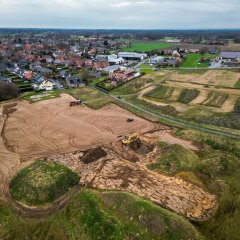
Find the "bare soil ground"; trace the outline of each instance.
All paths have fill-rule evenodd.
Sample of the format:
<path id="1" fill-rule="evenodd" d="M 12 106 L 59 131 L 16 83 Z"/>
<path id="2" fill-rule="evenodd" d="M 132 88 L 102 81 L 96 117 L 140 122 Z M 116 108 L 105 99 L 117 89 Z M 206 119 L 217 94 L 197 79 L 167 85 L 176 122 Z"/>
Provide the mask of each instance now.
<path id="1" fill-rule="evenodd" d="M 93 146 L 97 146 L 103 143 L 111 142 L 116 140 L 121 136 L 138 131 L 142 133 L 154 130 L 158 128 L 157 124 L 152 123 L 148 121 L 135 116 L 121 108 L 114 105 L 110 105 L 99 110 L 93 110 L 82 106 L 69 107 L 69 103 L 73 98 L 65 93 L 61 98 L 40 102 L 35 104 L 31 104 L 24 102 L 18 103 L 18 110 L 11 115 L 8 119 L 5 127 L 4 134 L 8 147 L 11 147 L 14 152 L 18 153 L 23 160 L 29 158 L 29 156 L 39 158 L 52 154 L 68 152 L 79 150 L 89 149 Z M 135 122 L 129 123 L 126 121 L 129 117 L 133 118 Z"/>
<path id="2" fill-rule="evenodd" d="M 170 75 L 169 76 L 168 80 L 173 81 L 190 82 L 188 83 L 206 84 L 218 86 L 230 87 L 234 87 L 234 86 L 239 79 L 240 77 L 240 73 L 238 72 L 223 70 L 218 70 L 220 71 L 214 70 L 210 70 L 203 74 L 180 74 L 176 72 L 172 72 L 174 73 Z"/>
<path id="3" fill-rule="evenodd" d="M 174 138 L 170 133 L 168 127 L 142 119 L 115 105 L 110 105 L 99 110 L 92 110 L 81 106 L 69 107 L 69 103 L 73 98 L 65 93 L 61 98 L 49 100 L 33 104 L 18 101 L 17 111 L 11 113 L 8 117 L 0 111 L 0 128 L 1 132 L 0 145 L 0 198 L 12 202 L 13 207 L 30 216 L 42 216 L 58 210 L 67 200 L 69 193 L 61 198 L 48 208 L 29 208 L 13 201 L 10 196 L 8 188 L 12 177 L 20 170 L 30 164 L 35 159 L 47 158 L 60 163 L 70 168 L 81 176 L 80 185 L 101 189 L 118 190 L 128 191 L 142 197 L 147 197 L 155 203 L 195 220 L 204 220 L 213 215 L 217 207 L 216 197 L 206 192 L 200 188 L 179 178 L 165 176 L 147 169 L 146 166 L 158 151 L 158 147 L 153 147 L 151 152 L 144 152 L 147 145 L 143 146 L 140 151 L 135 151 L 127 146 L 123 146 L 118 137 L 138 131 L 144 136 L 154 141 L 165 140 L 170 143 L 177 143 L 197 151 L 196 146 L 190 142 Z M 136 120 L 131 123 L 126 122 L 129 116 Z M 102 151 L 97 147 L 104 146 Z"/>
<path id="4" fill-rule="evenodd" d="M 122 158 L 119 152 L 132 152 L 124 146 L 117 144 L 112 144 L 112 147 L 105 147 L 104 151 L 108 153 L 107 157 L 104 157 L 96 161 L 89 164 L 84 164 L 81 160 L 84 155 L 82 152 L 53 156 L 50 159 L 58 162 L 70 168 L 81 176 L 80 183 L 84 186 L 88 186 L 99 189 L 118 190 L 131 192 L 141 197 L 145 197 L 151 200 L 157 204 L 170 209 L 182 215 L 195 220 L 205 220 L 214 214 L 217 204 L 215 196 L 205 192 L 200 188 L 179 178 L 165 176 L 149 170 L 140 161 L 136 163 L 131 161 L 131 159 Z M 141 155 L 137 155 L 140 159 Z"/>

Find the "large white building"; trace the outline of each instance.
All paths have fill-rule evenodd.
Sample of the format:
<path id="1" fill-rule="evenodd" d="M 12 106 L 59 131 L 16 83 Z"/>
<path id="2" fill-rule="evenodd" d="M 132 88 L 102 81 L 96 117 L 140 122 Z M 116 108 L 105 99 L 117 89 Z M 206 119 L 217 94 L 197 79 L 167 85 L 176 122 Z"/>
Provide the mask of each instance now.
<path id="1" fill-rule="evenodd" d="M 147 54 L 142 53 L 128 52 L 119 52 L 118 57 L 122 58 L 126 60 L 129 60 L 140 61 L 147 57 Z"/>

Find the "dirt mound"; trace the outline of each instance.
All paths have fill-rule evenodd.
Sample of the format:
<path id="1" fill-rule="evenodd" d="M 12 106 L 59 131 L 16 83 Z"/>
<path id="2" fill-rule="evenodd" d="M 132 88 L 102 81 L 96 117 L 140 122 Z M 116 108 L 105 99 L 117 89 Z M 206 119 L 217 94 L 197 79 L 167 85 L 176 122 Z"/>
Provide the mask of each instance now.
<path id="1" fill-rule="evenodd" d="M 102 147 L 98 147 L 94 149 L 92 149 L 90 150 L 85 153 L 81 159 L 81 161 L 85 163 L 86 164 L 88 164 L 98 160 L 102 158 L 107 156 L 107 155 L 106 151 L 101 148 Z"/>
<path id="2" fill-rule="evenodd" d="M 131 142 L 129 145 L 129 146 L 131 149 L 139 154 L 144 155 L 149 153 L 153 151 L 154 147 L 154 145 L 150 144 L 148 144 L 148 145 L 143 142 L 139 140 L 138 140 Z"/>

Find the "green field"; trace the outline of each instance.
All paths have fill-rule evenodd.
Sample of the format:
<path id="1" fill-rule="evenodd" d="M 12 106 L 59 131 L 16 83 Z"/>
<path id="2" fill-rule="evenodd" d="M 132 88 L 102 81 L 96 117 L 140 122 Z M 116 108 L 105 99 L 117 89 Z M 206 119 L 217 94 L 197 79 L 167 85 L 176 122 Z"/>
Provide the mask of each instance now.
<path id="1" fill-rule="evenodd" d="M 149 42 L 135 42 L 135 44 L 134 42 L 130 48 L 125 48 L 124 51 L 131 52 L 131 51 L 146 52 L 153 50 L 157 50 L 167 48 L 174 46 L 174 45 L 170 43 L 152 42 L 153 43 Z"/>
<path id="2" fill-rule="evenodd" d="M 181 64 L 181 68 L 193 68 L 198 67 L 198 64 L 202 56 L 202 54 L 188 54 L 187 59 Z"/>
<path id="3" fill-rule="evenodd" d="M 198 232 L 189 221 L 167 210 L 161 208 L 149 202 L 127 193 L 115 192 L 103 192 L 85 189 L 78 192 L 62 210 L 43 219 L 28 218 L 24 218 L 15 213 L 6 205 L 0 201 L 0 239 L 18 240 L 27 239 L 50 240 L 131 240 L 135 239 L 144 240 L 198 240 L 202 239 Z"/>
<path id="4" fill-rule="evenodd" d="M 167 99 L 171 97 L 174 90 L 174 88 L 172 87 L 164 86 L 160 86 L 154 89 L 150 92 L 145 94 L 144 97 L 147 97 L 159 99 Z"/>
<path id="5" fill-rule="evenodd" d="M 199 95 L 200 91 L 196 89 L 183 89 L 180 94 L 180 95 L 178 99 L 179 102 L 186 104 L 190 103 L 192 101 Z"/>
<path id="6" fill-rule="evenodd" d="M 42 205 L 47 204 L 52 202 L 61 196 L 65 193 L 72 187 L 78 184 L 79 180 L 79 176 L 67 168 L 63 166 L 56 163 L 44 161 L 40 161 L 33 162 L 33 164 L 22 170 L 12 179 L 10 188 L 10 192 L 13 198 L 18 201 L 28 205 Z"/>
<path id="7" fill-rule="evenodd" d="M 84 87 L 86 88 L 79 88 L 66 90 L 65 93 L 69 93 L 71 95 L 75 98 L 83 100 L 87 106 L 94 109 L 98 109 L 107 105 L 113 102 L 114 102 L 114 100 L 108 96 L 103 93 L 89 87 Z"/>

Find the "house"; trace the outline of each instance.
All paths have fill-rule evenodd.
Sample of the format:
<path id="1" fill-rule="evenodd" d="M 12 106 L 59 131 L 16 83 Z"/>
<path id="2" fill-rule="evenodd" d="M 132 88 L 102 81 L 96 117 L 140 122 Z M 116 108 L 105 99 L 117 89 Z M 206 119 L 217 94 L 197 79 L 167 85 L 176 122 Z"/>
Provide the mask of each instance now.
<path id="1" fill-rule="evenodd" d="M 217 49 L 213 49 L 215 48 L 211 49 L 207 52 L 210 54 L 217 54 Z"/>
<path id="2" fill-rule="evenodd" d="M 101 70 L 106 68 L 110 66 L 109 62 L 104 61 L 102 62 L 95 62 L 94 61 L 93 66 L 96 70 L 100 70 L 101 72 Z"/>
<path id="3" fill-rule="evenodd" d="M 27 80 L 28 80 L 32 79 L 33 75 L 33 73 L 30 69 L 29 71 L 25 71 L 23 74 L 23 78 Z"/>
<path id="4" fill-rule="evenodd" d="M 155 56 L 157 57 L 153 57 L 149 59 L 149 63 L 152 64 L 158 64 L 164 62 L 164 58 L 159 56 Z"/>
<path id="5" fill-rule="evenodd" d="M 89 74 L 90 77 L 91 75 L 91 78 L 95 78 L 96 79 L 101 77 L 101 73 L 98 71 L 90 71 Z"/>
<path id="6" fill-rule="evenodd" d="M 114 66 L 110 66 L 108 67 L 103 69 L 102 71 L 109 74 L 110 73 L 120 69 L 123 68 L 122 66 L 118 65 L 112 65 Z"/>
<path id="7" fill-rule="evenodd" d="M 46 78 L 40 75 L 37 75 L 32 85 L 33 88 L 39 90 L 45 90 L 49 91 L 54 89 L 55 87 L 55 85 L 53 81 Z"/>
<path id="8" fill-rule="evenodd" d="M 64 79 L 68 76 L 70 75 L 65 71 L 67 70 L 62 70 L 59 72 L 59 76 Z"/>
<path id="9" fill-rule="evenodd" d="M 142 53 L 128 52 L 119 52 L 118 56 L 119 58 L 123 58 L 125 60 L 140 61 L 144 60 L 143 59 L 147 57 L 147 54 Z"/>
<path id="10" fill-rule="evenodd" d="M 8 67 L 5 63 L 0 63 L 0 71 L 5 71 L 9 68 Z"/>
<path id="11" fill-rule="evenodd" d="M 41 90 L 45 90 L 50 91 L 54 89 L 55 87 L 55 86 L 54 82 L 48 79 L 45 79 L 38 85 L 38 89 Z"/>
<path id="12" fill-rule="evenodd" d="M 220 59 L 227 59 L 231 60 L 240 59 L 240 52 L 221 52 L 220 57 Z"/>
<path id="13" fill-rule="evenodd" d="M 81 81 L 79 77 L 75 76 L 70 76 L 66 78 L 66 82 L 68 87 L 84 87 L 85 85 L 85 84 L 82 80 Z"/>
<path id="14" fill-rule="evenodd" d="M 167 59 L 166 61 L 169 67 L 170 66 L 176 66 L 177 64 L 177 63 L 176 59 Z"/>
<path id="15" fill-rule="evenodd" d="M 188 52 L 191 53 L 195 54 L 199 53 L 200 50 L 198 49 L 188 49 Z"/>
<path id="16" fill-rule="evenodd" d="M 107 61 L 108 61 L 110 65 L 119 65 L 123 63 L 124 63 L 125 60 L 121 57 L 116 56 L 118 55 L 113 54 L 111 55 L 109 55 L 107 59 Z"/>
<path id="17" fill-rule="evenodd" d="M 189 51 L 187 52 L 192 53 L 199 53 L 200 50 L 198 49 L 192 48 L 187 50 Z"/>
<path id="18" fill-rule="evenodd" d="M 40 66 L 41 67 L 36 67 L 36 69 L 35 69 L 38 73 L 43 74 L 47 74 L 52 73 L 52 70 L 51 70 L 47 68 L 42 67 Z"/>
<path id="19" fill-rule="evenodd" d="M 109 73 L 109 78 L 110 80 L 115 82 L 124 81 L 128 81 L 134 78 L 135 76 L 135 70 L 133 69 L 119 69 Z"/>

